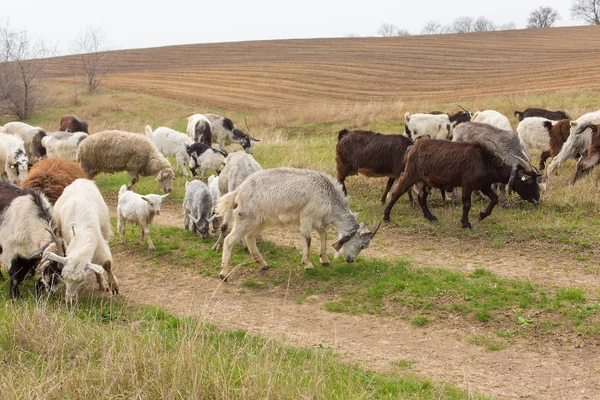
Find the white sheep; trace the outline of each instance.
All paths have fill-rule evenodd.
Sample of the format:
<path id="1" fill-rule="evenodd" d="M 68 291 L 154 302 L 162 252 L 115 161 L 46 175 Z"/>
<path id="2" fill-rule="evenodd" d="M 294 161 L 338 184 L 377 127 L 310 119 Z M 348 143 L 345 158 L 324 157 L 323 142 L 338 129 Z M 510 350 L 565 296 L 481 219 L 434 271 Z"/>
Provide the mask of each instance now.
<path id="1" fill-rule="evenodd" d="M 155 250 L 151 237 L 149 228 L 152 223 L 154 216 L 160 214 L 161 205 L 163 200 L 169 194 L 161 195 L 153 194 L 141 195 L 128 190 L 126 185 L 122 185 L 119 191 L 117 211 L 117 229 L 119 233 L 121 243 L 125 243 L 124 232 L 125 234 L 125 226 L 127 221 L 140 226 L 142 229 L 140 240 L 140 244 L 143 244 L 144 236 L 148 235 L 148 244 L 149 250 Z"/>
<path id="2" fill-rule="evenodd" d="M 0 132 L 16 136 L 23 140 L 25 149 L 27 153 L 28 157 L 31 162 L 35 162 L 42 158 L 46 154 L 46 150 L 42 145 L 42 139 L 48 134 L 41 128 L 32 126 L 22 122 L 10 122 L 0 128 Z"/>
<path id="3" fill-rule="evenodd" d="M 58 131 L 44 137 L 41 142 L 42 146 L 46 149 L 47 158 L 59 158 L 75 162 L 78 160 L 78 151 L 80 145 L 84 139 L 88 138 L 88 134 L 84 132 L 68 132 Z"/>
<path id="4" fill-rule="evenodd" d="M 177 164 L 176 173 L 180 168 L 184 176 L 190 176 L 190 175 L 185 166 L 189 160 L 189 156 L 187 152 L 187 147 L 193 143 L 192 139 L 185 134 L 166 127 L 158 127 L 153 133 L 151 126 L 147 125 L 145 128 L 146 137 L 153 143 L 164 156 L 169 157 L 175 157 Z"/>
<path id="5" fill-rule="evenodd" d="M 114 293 L 118 293 L 118 282 L 112 271 L 112 257 L 108 242 L 113 236 L 108 208 L 94 182 L 86 179 L 78 179 L 66 187 L 54 206 L 55 213 L 62 237 L 66 246 L 66 253 L 64 257 L 54 253 L 48 253 L 46 257 L 63 265 L 61 272 L 61 276 L 66 286 L 66 299 L 68 303 L 74 299 L 79 288 L 85 281 L 90 270 L 96 274 L 97 281 L 101 290 L 105 291 L 109 289 Z M 108 276 L 108 287 L 104 275 L 105 271 Z"/>
<path id="6" fill-rule="evenodd" d="M 17 185 L 25 179 L 31 166 L 25 150 L 23 140 L 16 136 L 10 135 L 11 134 L 0 133 L 0 168 L 2 168 L 2 174 L 6 174 L 8 180 Z"/>
<path id="7" fill-rule="evenodd" d="M 502 130 L 507 131 L 514 132 L 511 124 L 507 117 L 500 113 L 496 111 L 492 110 L 485 110 L 483 111 L 478 111 L 473 114 L 472 122 L 485 123 L 493 126 Z"/>

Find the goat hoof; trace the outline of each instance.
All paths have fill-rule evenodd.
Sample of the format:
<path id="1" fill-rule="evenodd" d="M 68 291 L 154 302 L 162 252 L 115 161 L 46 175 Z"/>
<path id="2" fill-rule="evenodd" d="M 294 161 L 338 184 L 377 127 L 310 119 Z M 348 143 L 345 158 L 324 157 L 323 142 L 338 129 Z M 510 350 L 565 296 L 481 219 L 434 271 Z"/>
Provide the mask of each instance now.
<path id="1" fill-rule="evenodd" d="M 265 271 L 269 269 L 269 267 L 270 266 L 266 265 L 262 267 L 261 266 L 261 271 Z"/>
<path id="2" fill-rule="evenodd" d="M 388 216 L 384 216 L 383 221 L 387 223 L 391 222 L 390 221 L 390 217 Z"/>
<path id="3" fill-rule="evenodd" d="M 469 228 L 467 229 L 472 229 L 472 225 L 468 222 L 464 223 L 463 224 L 463 228 L 465 229 Z"/>
<path id="4" fill-rule="evenodd" d="M 329 266 L 330 264 L 330 262 L 321 262 L 321 265 L 324 266 Z"/>
<path id="5" fill-rule="evenodd" d="M 482 212 L 481 212 L 479 216 L 479 221 L 481 221 L 487 217 L 487 214 L 486 214 Z"/>
<path id="6" fill-rule="evenodd" d="M 220 279 L 224 282 L 227 282 L 228 279 L 227 276 L 221 274 L 219 275 Z"/>
<path id="7" fill-rule="evenodd" d="M 430 222 L 438 222 L 438 219 L 434 216 L 427 218 Z"/>

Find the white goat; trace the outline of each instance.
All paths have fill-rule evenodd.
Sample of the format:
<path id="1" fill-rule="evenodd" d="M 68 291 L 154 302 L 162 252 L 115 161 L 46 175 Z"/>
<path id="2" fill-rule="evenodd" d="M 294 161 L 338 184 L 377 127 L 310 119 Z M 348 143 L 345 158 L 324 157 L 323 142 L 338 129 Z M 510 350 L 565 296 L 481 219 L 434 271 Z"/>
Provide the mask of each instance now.
<path id="1" fill-rule="evenodd" d="M 112 256 L 108 243 L 113 235 L 111 227 L 108 207 L 94 182 L 86 179 L 78 179 L 65 188 L 54 207 L 61 234 L 66 246 L 66 256 L 63 257 L 54 253 L 48 253 L 46 257 L 63 265 L 61 275 L 66 287 L 66 301 L 71 302 L 75 297 L 78 290 L 85 281 L 90 270 L 96 274 L 97 281 L 101 290 L 106 291 L 110 288 L 113 293 L 118 293 L 118 282 L 112 271 Z M 105 270 L 108 276 L 108 287 L 104 274 Z"/>
<path id="2" fill-rule="evenodd" d="M 485 123 L 493 126 L 502 130 L 513 132 L 513 129 L 507 117 L 500 113 L 494 110 L 486 110 L 482 111 L 478 111 L 473 114 L 472 122 Z"/>
<path id="3" fill-rule="evenodd" d="M 175 157 L 177 164 L 176 172 L 181 168 L 183 175 L 187 177 L 190 175 L 186 168 L 185 164 L 190 160 L 186 148 L 194 142 L 185 134 L 166 127 L 158 127 L 153 133 L 151 126 L 147 125 L 145 128 L 145 132 L 147 137 L 158 149 L 165 157 Z"/>
<path id="4" fill-rule="evenodd" d="M 585 114 L 575 121 L 570 121 L 571 128 L 569 136 L 557 156 L 553 158 L 546 171 L 546 175 L 553 173 L 560 164 L 570 159 L 575 158 L 578 154 L 582 155 L 587 151 L 591 143 L 591 130 L 587 129 L 583 133 L 579 134 L 574 133 L 579 125 L 586 124 L 600 124 L 600 109 L 599 111 L 587 113 Z"/>
<path id="5" fill-rule="evenodd" d="M 531 117 L 527 118 L 524 118 L 519 124 L 517 128 L 517 134 L 522 143 L 525 145 L 530 155 L 533 151 L 548 152 L 550 148 L 550 138 L 548 130 L 544 124 L 546 122 L 550 122 L 553 126 L 558 121 L 555 121 L 540 117 Z"/>
<path id="6" fill-rule="evenodd" d="M 212 196 L 208 187 L 203 181 L 195 180 L 191 182 L 186 182 L 185 186 L 186 190 L 183 204 L 184 214 L 184 230 L 189 230 L 190 219 L 192 223 L 192 232 L 195 234 L 198 230 L 203 240 L 207 237 L 210 223 L 214 220 Z"/>
<path id="7" fill-rule="evenodd" d="M 13 183 L 18 184 L 25 179 L 31 166 L 25 150 L 23 140 L 16 136 L 10 135 L 11 134 L 0 133 L 0 168 L 2 168 L 2 174 L 6 174 L 9 181 Z"/>
<path id="8" fill-rule="evenodd" d="M 160 214 L 161 205 L 163 200 L 169 194 L 161 195 L 154 194 L 142 195 L 127 190 L 127 185 L 122 185 L 119 191 L 117 211 L 117 227 L 120 237 L 120 242 L 125 243 L 124 235 L 126 222 L 128 221 L 142 227 L 142 231 L 139 244 L 143 244 L 144 236 L 148 235 L 148 242 L 149 250 L 155 250 L 151 237 L 149 228 L 152 223 L 154 216 Z"/>
<path id="9" fill-rule="evenodd" d="M 189 167 L 193 176 L 197 176 L 196 170 L 200 168 L 200 176 L 203 178 L 207 170 L 211 169 L 216 171 L 218 174 L 223 169 L 228 155 L 225 151 L 214 148 L 203 143 L 194 143 L 186 147 L 186 150 L 189 157 Z"/>
<path id="10" fill-rule="evenodd" d="M 209 146 L 211 146 L 213 140 L 212 127 L 211 122 L 202 114 L 195 114 L 187 118 L 188 122 L 186 131 L 189 138 L 194 142 L 203 143 Z"/>
<path id="11" fill-rule="evenodd" d="M 221 194 L 219 187 L 219 176 L 211 175 L 208 179 L 208 186 L 211 194 L 213 207 L 212 213 L 214 214 L 215 209 L 218 202 L 220 200 Z M 222 222 L 222 217 L 215 216 L 212 222 L 213 229 L 213 233 L 217 231 Z"/>
<path id="12" fill-rule="evenodd" d="M 55 132 L 43 138 L 41 142 L 46 149 L 48 158 L 59 158 L 74 162 L 78 161 L 78 150 L 82 141 L 88 137 L 88 134 L 84 132 L 68 132 L 58 131 L 60 132 Z"/>
<path id="13" fill-rule="evenodd" d="M 414 140 L 424 138 L 435 139 L 452 140 L 452 125 L 447 114 L 411 114 L 407 111 L 404 116 L 405 128 L 405 134 Z"/>
<path id="14" fill-rule="evenodd" d="M 41 128 L 32 126 L 22 122 L 10 122 L 0 128 L 0 132 L 16 136 L 22 139 L 24 143 L 24 147 L 30 161 L 34 162 L 42 158 L 46 153 L 46 149 L 42 146 L 41 141 L 48 134 Z"/>
<path id="15" fill-rule="evenodd" d="M 363 249 L 368 247 L 379 226 L 372 232 L 362 223 L 358 223 L 355 215 L 350 211 L 347 198 L 343 193 L 341 184 L 323 172 L 290 168 L 275 168 L 256 172 L 250 176 L 234 191 L 223 195 L 217 207 L 217 213 L 222 214 L 233 209 L 234 221 L 232 231 L 226 238 L 224 243 L 220 277 L 225 281 L 229 273 L 231 251 L 234 244 L 244 237 L 251 255 L 263 270 L 268 269 L 268 265 L 260 253 L 256 245 L 256 238 L 264 228 L 273 225 L 299 223 L 303 241 L 302 262 L 307 270 L 314 268 L 309 258 L 309 254 L 312 231 L 315 230 L 319 233 L 321 241 L 320 262 L 325 265 L 329 263 L 326 250 L 327 227 L 332 224 L 339 233 L 339 240 L 332 245 L 339 254 L 343 254 L 346 262 L 352 262 Z"/>

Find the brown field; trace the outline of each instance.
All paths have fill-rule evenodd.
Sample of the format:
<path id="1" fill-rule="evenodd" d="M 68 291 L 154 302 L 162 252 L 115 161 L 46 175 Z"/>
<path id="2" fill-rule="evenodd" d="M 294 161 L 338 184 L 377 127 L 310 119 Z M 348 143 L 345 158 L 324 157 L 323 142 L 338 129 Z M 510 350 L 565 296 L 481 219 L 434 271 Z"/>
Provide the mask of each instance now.
<path id="1" fill-rule="evenodd" d="M 460 35 L 424 36 L 389 38 L 357 38 L 271 41 L 173 46 L 149 49 L 117 51 L 114 72 L 106 80 L 106 87 L 191 102 L 197 105 L 246 112 L 276 110 L 280 111 L 309 104 L 358 103 L 432 102 L 439 103 L 518 94 L 529 94 L 579 88 L 600 89 L 600 65 L 597 55 L 600 51 L 600 27 L 570 27 L 545 30 L 521 30 Z M 59 57 L 49 70 L 53 76 L 65 77 L 71 74 L 69 63 Z"/>

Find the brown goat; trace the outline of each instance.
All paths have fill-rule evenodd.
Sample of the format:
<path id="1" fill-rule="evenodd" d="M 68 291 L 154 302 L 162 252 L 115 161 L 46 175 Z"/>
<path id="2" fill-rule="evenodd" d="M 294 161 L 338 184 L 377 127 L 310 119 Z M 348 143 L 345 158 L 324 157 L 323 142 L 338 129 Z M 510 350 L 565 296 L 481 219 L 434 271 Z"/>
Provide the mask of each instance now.
<path id="1" fill-rule="evenodd" d="M 472 228 L 467 216 L 471 206 L 471 195 L 474 190 L 479 190 L 490 199 L 490 203 L 484 212 L 480 213 L 480 221 L 490 215 L 494 207 L 498 202 L 498 197 L 492 188 L 492 184 L 501 182 L 509 185 L 509 190 L 513 188 L 522 198 L 536 204 L 540 196 L 539 187 L 536 180 L 537 174 L 528 174 L 522 166 L 518 166 L 516 178 L 510 183 L 513 167 L 507 164 L 498 156 L 481 144 L 475 143 L 450 142 L 443 140 L 423 140 L 416 143 L 411 147 L 405 157 L 406 163 L 405 170 L 394 190 L 390 201 L 385 209 L 384 220 L 389 222 L 391 209 L 399 198 L 415 184 L 420 189 L 418 201 L 425 217 L 431 221 L 437 221 L 436 217 L 432 215 L 427 206 L 428 187 L 437 188 L 444 190 L 458 187 L 462 187 L 463 214 L 461 220 L 463 228 Z"/>
<path id="2" fill-rule="evenodd" d="M 57 158 L 45 158 L 34 165 L 21 185 L 24 188 L 37 189 L 44 193 L 50 202 L 54 204 L 61 195 L 65 187 L 77 179 L 82 178 L 87 178 L 80 166 L 77 163 Z"/>
<path id="3" fill-rule="evenodd" d="M 543 124 L 548 132 L 550 138 L 549 145 L 549 150 L 542 152 L 540 158 L 540 170 L 545 167 L 547 159 L 556 157 L 561 150 L 563 145 L 569 137 L 570 131 L 570 119 L 563 119 L 553 125 L 552 125 L 551 121 L 545 121 Z"/>
<path id="4" fill-rule="evenodd" d="M 86 122 L 74 115 L 63 115 L 60 120 L 59 131 L 70 132 L 83 132 L 88 133 L 88 125 Z"/>
<path id="5" fill-rule="evenodd" d="M 361 174 L 368 177 L 389 177 L 382 197 L 380 202 L 385 203 L 386 197 L 394 182 L 403 171 L 405 162 L 404 157 L 407 148 L 414 142 L 404 135 L 384 135 L 376 132 L 359 130 L 353 131 L 343 130 L 338 133 L 338 142 L 336 148 L 337 179 L 342 185 L 344 194 L 348 194 L 344 183 L 347 176 Z"/>
<path id="6" fill-rule="evenodd" d="M 591 143 L 586 156 L 578 161 L 576 174 L 571 184 L 573 184 L 582 177 L 583 174 L 588 172 L 600 163 L 600 125 L 588 124 L 583 124 L 575 132 L 575 134 L 581 134 L 588 128 L 592 130 Z"/>

